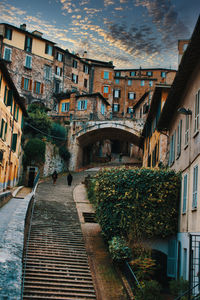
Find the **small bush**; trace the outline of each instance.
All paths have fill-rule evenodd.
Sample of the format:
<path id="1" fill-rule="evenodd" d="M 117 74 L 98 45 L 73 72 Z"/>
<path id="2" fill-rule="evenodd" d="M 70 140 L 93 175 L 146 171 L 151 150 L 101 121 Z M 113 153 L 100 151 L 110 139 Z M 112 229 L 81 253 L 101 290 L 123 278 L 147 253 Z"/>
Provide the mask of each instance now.
<path id="1" fill-rule="evenodd" d="M 142 257 L 135 259 L 130 262 L 130 265 L 134 272 L 136 276 L 139 281 L 150 280 L 154 274 L 156 266 L 156 264 L 154 260 L 152 258 L 148 257 Z"/>
<path id="2" fill-rule="evenodd" d="M 24 166 L 26 166 L 30 164 L 39 164 L 44 163 L 45 159 L 45 153 L 46 147 L 45 143 L 41 140 L 37 138 L 31 138 L 26 144 L 24 148 L 24 153 L 23 162 Z"/>
<path id="3" fill-rule="evenodd" d="M 137 289 L 136 292 L 135 298 L 138 300 L 160 300 L 161 298 L 161 287 L 158 282 L 154 280 L 149 280 L 151 281 L 147 281 L 143 282 L 143 288 L 141 289 Z"/>
<path id="4" fill-rule="evenodd" d="M 119 261 L 130 260 L 132 256 L 132 254 L 131 249 L 127 246 L 125 240 L 122 238 L 118 236 L 114 236 L 111 241 L 108 242 L 109 246 L 109 251 L 113 260 L 116 261 L 121 262 Z"/>
<path id="5" fill-rule="evenodd" d="M 170 281 L 169 285 L 171 294 L 175 296 L 179 296 L 189 289 L 189 283 L 188 281 L 183 279 L 184 278 L 182 278 L 178 280 L 174 280 Z"/>

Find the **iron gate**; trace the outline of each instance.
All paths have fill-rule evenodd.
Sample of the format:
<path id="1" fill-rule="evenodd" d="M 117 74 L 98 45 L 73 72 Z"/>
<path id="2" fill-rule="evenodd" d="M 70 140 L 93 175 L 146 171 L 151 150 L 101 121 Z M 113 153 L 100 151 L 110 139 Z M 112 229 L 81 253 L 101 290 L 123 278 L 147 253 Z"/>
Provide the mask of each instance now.
<path id="1" fill-rule="evenodd" d="M 191 299 L 192 295 L 198 295 L 200 292 L 200 235 L 196 235 L 190 234 L 190 244 L 189 255 L 190 253 L 189 260 L 189 285 L 192 290 L 188 298 L 189 299 Z"/>

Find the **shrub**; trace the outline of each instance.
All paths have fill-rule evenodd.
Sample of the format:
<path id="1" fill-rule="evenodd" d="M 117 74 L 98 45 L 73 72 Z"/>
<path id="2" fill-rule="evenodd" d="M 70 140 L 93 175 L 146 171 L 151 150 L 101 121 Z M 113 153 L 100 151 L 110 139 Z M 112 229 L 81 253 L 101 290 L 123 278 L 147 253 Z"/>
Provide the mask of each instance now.
<path id="1" fill-rule="evenodd" d="M 94 179 L 96 181 L 93 189 L 95 194 L 96 204 L 96 213 L 97 219 L 102 229 L 103 234 L 107 240 L 111 240 L 113 236 L 117 235 L 126 237 L 131 234 L 134 239 L 138 241 L 138 237 L 149 238 L 155 237 L 164 238 L 174 234 L 177 230 L 178 205 L 180 182 L 180 176 L 171 170 L 139 169 L 115 168 L 101 170 L 97 173 Z"/>
<path id="2" fill-rule="evenodd" d="M 62 145 L 64 146 L 59 147 L 59 153 L 63 160 L 67 162 L 70 158 L 70 154 L 67 148 L 65 147 L 67 146 Z"/>
<path id="3" fill-rule="evenodd" d="M 59 145 L 63 144 L 63 143 L 66 139 L 66 131 L 65 127 L 64 127 L 58 123 L 54 122 L 52 123 L 51 132 L 51 136 L 55 137 L 57 138 L 52 138 L 53 142 L 57 145 L 59 146 Z"/>
<path id="4" fill-rule="evenodd" d="M 179 296 L 189 289 L 189 283 L 188 281 L 183 279 L 183 278 L 178 279 L 180 280 L 174 280 L 170 281 L 169 285 L 170 291 L 174 296 Z"/>
<path id="5" fill-rule="evenodd" d="M 44 162 L 45 160 L 45 151 L 46 147 L 44 142 L 38 138 L 31 138 L 26 144 L 24 148 L 24 152 L 23 163 L 26 167 L 29 164 L 39 164 Z"/>
<path id="6" fill-rule="evenodd" d="M 119 261 L 130 260 L 132 256 L 132 254 L 131 249 L 128 247 L 124 239 L 118 236 L 114 236 L 111 241 L 108 242 L 109 246 L 109 251 L 113 260 L 116 261 L 121 262 Z"/>
<path id="7" fill-rule="evenodd" d="M 152 258 L 148 257 L 142 257 L 135 259 L 130 262 L 130 265 L 134 272 L 136 276 L 139 281 L 150 280 L 154 274 L 156 266 L 156 264 L 154 260 Z"/>
<path id="8" fill-rule="evenodd" d="M 160 300 L 161 298 L 161 287 L 158 282 L 154 280 L 149 280 L 151 281 L 147 281 L 143 282 L 143 288 L 141 289 L 138 288 L 136 291 L 135 298 L 138 300 Z"/>

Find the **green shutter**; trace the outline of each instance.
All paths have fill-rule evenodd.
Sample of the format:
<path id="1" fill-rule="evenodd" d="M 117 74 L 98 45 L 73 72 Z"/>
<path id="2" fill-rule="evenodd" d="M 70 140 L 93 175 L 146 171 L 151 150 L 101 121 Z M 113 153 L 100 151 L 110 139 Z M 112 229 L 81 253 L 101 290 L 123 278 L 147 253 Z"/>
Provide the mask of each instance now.
<path id="1" fill-rule="evenodd" d="M 167 266 L 167 276 L 169 277 L 176 278 L 176 271 L 177 251 L 177 244 L 176 240 L 172 240 L 174 239 L 170 240 L 169 239 L 168 245 L 168 249 Z"/>
<path id="2" fill-rule="evenodd" d="M 2 119 L 1 124 L 0 138 L 2 138 L 4 125 L 4 119 Z"/>
<path id="3" fill-rule="evenodd" d="M 12 140 L 12 144 L 11 148 L 15 153 L 16 149 L 17 139 L 17 134 L 13 134 Z"/>
<path id="4" fill-rule="evenodd" d="M 15 119 L 16 109 L 16 102 L 14 105 L 14 110 L 13 115 Z"/>
<path id="5" fill-rule="evenodd" d="M 24 118 L 22 114 L 21 123 L 21 129 L 23 129 L 24 123 Z"/>
<path id="6" fill-rule="evenodd" d="M 8 90 L 8 95 L 7 102 L 7 106 L 11 106 L 12 108 L 13 95 L 13 91 L 12 90 Z"/>
<path id="7" fill-rule="evenodd" d="M 2 74 L 0 77 L 0 91 L 1 89 L 2 78 Z"/>
<path id="8" fill-rule="evenodd" d="M 4 140 L 6 140 L 7 130 L 7 123 L 5 123 L 5 129 Z"/>
<path id="9" fill-rule="evenodd" d="M 18 122 L 19 112 L 19 105 L 17 108 L 17 114 L 16 119 Z"/>
<path id="10" fill-rule="evenodd" d="M 4 102 L 6 105 L 7 99 L 7 86 L 5 86 L 4 97 Z"/>

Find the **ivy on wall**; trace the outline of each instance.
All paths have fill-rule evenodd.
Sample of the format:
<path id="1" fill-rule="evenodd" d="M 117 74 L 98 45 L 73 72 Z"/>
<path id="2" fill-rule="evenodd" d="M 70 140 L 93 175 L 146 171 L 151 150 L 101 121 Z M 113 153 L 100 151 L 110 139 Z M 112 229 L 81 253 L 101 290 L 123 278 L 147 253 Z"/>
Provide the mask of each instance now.
<path id="1" fill-rule="evenodd" d="M 104 169 L 98 172 L 93 179 L 92 177 L 88 184 L 88 194 L 90 199 L 95 203 L 97 220 L 101 226 L 103 234 L 107 240 L 111 240 L 113 236 L 119 235 L 130 239 L 147 238 L 164 238 L 175 234 L 177 230 L 179 193 L 180 189 L 180 175 L 171 170 L 157 169 L 114 168 L 110 169 Z"/>

